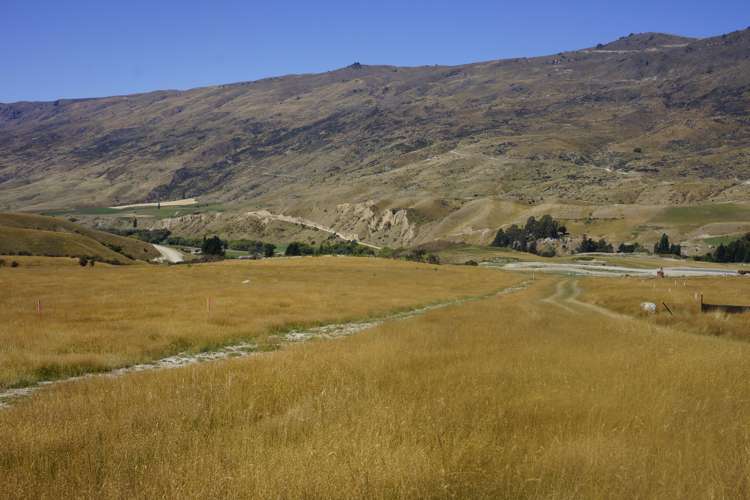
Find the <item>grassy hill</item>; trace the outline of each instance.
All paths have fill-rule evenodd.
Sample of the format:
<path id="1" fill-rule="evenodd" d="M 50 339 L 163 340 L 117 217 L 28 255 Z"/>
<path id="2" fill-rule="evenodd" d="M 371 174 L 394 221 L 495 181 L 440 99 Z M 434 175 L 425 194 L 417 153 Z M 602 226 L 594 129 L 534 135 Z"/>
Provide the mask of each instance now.
<path id="1" fill-rule="evenodd" d="M 82 256 L 97 257 L 103 260 L 121 263 L 131 263 L 135 260 L 149 260 L 160 255 L 150 244 L 135 239 L 123 237 L 87 228 L 66 220 L 50 217 L 28 214 L 0 213 L 0 254 L 11 254 L 28 253 L 32 255 L 61 256 L 77 257 Z"/>

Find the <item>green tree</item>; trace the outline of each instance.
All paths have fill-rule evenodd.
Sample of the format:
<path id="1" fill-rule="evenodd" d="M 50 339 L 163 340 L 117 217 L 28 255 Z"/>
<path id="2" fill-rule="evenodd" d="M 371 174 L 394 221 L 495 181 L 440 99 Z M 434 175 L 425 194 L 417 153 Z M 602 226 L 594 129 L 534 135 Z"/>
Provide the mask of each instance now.
<path id="1" fill-rule="evenodd" d="M 659 254 L 664 254 L 669 253 L 670 245 L 669 239 L 667 234 L 663 233 L 660 238 L 658 242 L 654 245 L 654 253 Z"/>
<path id="2" fill-rule="evenodd" d="M 223 256 L 225 253 L 225 245 L 223 241 L 217 236 L 212 237 L 204 240 L 202 244 L 201 249 L 203 254 L 208 255 Z"/>
<path id="3" fill-rule="evenodd" d="M 654 249 L 654 253 L 659 254 L 668 254 L 681 255 L 681 246 L 676 244 L 670 244 L 669 238 L 667 234 L 662 234 L 659 241 L 655 244 Z"/>
<path id="4" fill-rule="evenodd" d="M 306 243 L 302 242 L 291 242 L 287 247 L 285 253 L 286 257 L 287 256 L 313 255 L 315 253 L 315 249 Z"/>

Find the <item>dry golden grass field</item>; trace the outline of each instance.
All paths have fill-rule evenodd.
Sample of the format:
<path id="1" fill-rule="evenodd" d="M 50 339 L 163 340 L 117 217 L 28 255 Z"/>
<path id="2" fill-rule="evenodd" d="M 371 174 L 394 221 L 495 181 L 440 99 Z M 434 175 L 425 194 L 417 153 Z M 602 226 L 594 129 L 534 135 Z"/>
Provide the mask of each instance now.
<path id="1" fill-rule="evenodd" d="M 693 333 L 680 322 L 664 324 L 637 315 L 629 305 L 611 300 L 615 287 L 638 301 L 653 281 L 569 278 L 543 275 L 523 289 L 392 321 L 351 337 L 287 346 L 277 352 L 172 370 L 88 379 L 47 388 L 0 411 L 0 480 L 6 498 L 666 498 L 747 498 L 750 494 L 750 435 L 747 416 L 750 411 L 750 343 Z M 196 282 L 184 297 L 200 296 L 215 279 L 232 291 L 245 271 L 267 285 L 260 301 L 300 301 L 299 315 L 311 312 L 325 287 L 340 287 L 330 300 L 339 318 L 374 313 L 359 296 L 386 309 L 384 295 L 423 293 L 417 302 L 484 291 L 518 282 L 520 278 L 498 271 L 416 265 L 372 259 L 310 259 L 265 262 L 237 269 L 238 264 L 145 270 L 178 281 L 182 272 Z M 137 315 L 153 292 L 141 285 L 139 291 L 121 299 L 122 307 Z M 744 290 L 744 281 L 700 280 L 702 290 Z M 390 301 L 386 307 L 404 307 L 408 299 Z M 270 286 L 283 272 L 292 277 Z M 199 311 L 186 312 L 198 323 Z M 72 273 L 65 281 L 85 280 Z M 592 301 L 626 314 L 610 312 Z"/>
<path id="2" fill-rule="evenodd" d="M 521 279 L 487 270 L 448 266 L 436 266 L 372 259 L 342 258 L 314 258 L 279 259 L 251 262 L 229 261 L 213 265 L 151 266 L 98 266 L 82 268 L 69 259 L 57 259 L 6 257 L 5 261 L 17 260 L 21 267 L 0 267 L 0 284 L 5 291 L 0 297 L 0 387 L 21 386 L 40 380 L 53 379 L 143 362 L 184 351 L 200 352 L 228 343 L 251 339 L 263 342 L 265 336 L 298 326 L 352 320 L 439 301 L 491 292 Z M 37 300 L 41 302 L 42 314 L 37 313 Z M 211 311 L 207 310 L 207 299 L 212 300 Z"/>
<path id="3" fill-rule="evenodd" d="M 623 314 L 637 315 L 653 324 L 673 327 L 687 332 L 731 338 L 731 339 L 750 341 L 750 314 L 701 313 L 698 295 L 703 294 L 705 303 L 731 305 L 750 305 L 750 277 L 708 277 L 685 279 L 641 279 L 631 278 L 592 279 L 581 280 L 581 286 L 585 291 L 581 299 Z M 647 301 L 658 305 L 658 314 L 648 314 L 640 312 L 640 303 Z"/>

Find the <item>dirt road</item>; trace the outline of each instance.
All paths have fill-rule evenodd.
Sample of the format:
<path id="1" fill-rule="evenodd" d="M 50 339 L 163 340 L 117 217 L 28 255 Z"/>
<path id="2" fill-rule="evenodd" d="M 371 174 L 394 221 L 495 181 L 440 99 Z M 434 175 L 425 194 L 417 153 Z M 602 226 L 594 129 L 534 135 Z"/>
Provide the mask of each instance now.
<path id="1" fill-rule="evenodd" d="M 501 266 L 504 270 L 517 271 L 532 271 L 584 276 L 615 277 L 625 276 L 656 277 L 658 269 L 649 269 L 604 265 L 537 262 L 514 262 Z M 738 271 L 711 268 L 685 267 L 665 267 L 663 269 L 666 277 L 689 277 L 712 276 L 738 276 Z"/>
<path id="2" fill-rule="evenodd" d="M 577 297 L 583 292 L 578 285 L 577 280 L 560 280 L 556 286 L 555 291 L 552 295 L 541 300 L 541 302 L 549 303 L 557 306 L 571 313 L 580 313 L 586 311 L 598 313 L 613 319 L 622 320 L 632 320 L 633 318 L 590 303 L 579 301 Z"/>
<path id="3" fill-rule="evenodd" d="M 174 249 L 161 245 L 153 244 L 154 248 L 161 254 L 161 257 L 154 259 L 161 262 L 178 263 L 184 261 L 184 257 L 182 253 Z"/>
<path id="4" fill-rule="evenodd" d="M 354 233 L 344 233 L 310 220 L 302 218 L 280 214 L 274 214 L 266 210 L 247 212 L 247 215 L 253 216 L 258 218 L 265 223 L 269 221 L 280 221 L 295 224 L 314 229 L 331 234 L 348 241 L 355 241 L 361 245 L 377 250 L 381 250 L 381 247 L 368 243 L 359 240 L 359 236 Z"/>

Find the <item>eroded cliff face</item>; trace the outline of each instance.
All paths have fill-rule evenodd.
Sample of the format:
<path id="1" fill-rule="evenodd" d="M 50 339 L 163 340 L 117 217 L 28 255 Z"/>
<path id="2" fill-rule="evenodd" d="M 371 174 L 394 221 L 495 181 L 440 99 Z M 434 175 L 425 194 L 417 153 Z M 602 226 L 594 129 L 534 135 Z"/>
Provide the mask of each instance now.
<path id="1" fill-rule="evenodd" d="M 416 224 L 410 222 L 407 210 L 402 208 L 379 208 L 373 200 L 362 203 L 344 203 L 337 205 L 330 224 L 338 230 L 357 234 L 362 241 L 368 241 L 380 246 L 401 247 L 410 246 L 415 240 L 418 230 Z"/>
<path id="2" fill-rule="evenodd" d="M 471 215 L 469 223 L 464 220 L 461 204 L 443 205 L 441 200 L 437 203 L 430 203 L 427 210 L 424 203 L 415 205 L 407 201 L 391 202 L 369 200 L 365 202 L 340 203 L 332 206 L 300 207 L 264 209 L 197 213 L 161 218 L 138 216 L 138 227 L 142 229 L 167 229 L 175 235 L 194 238 L 215 234 L 227 239 L 255 239 L 280 243 L 300 241 L 316 244 L 329 239 L 353 240 L 375 248 L 389 247 L 394 248 L 409 247 L 438 240 L 474 243 L 483 243 L 494 235 L 494 224 L 488 220 L 486 209 Z M 113 227 L 123 229 L 129 229 L 136 214 L 124 214 L 116 217 L 109 216 L 82 218 L 81 223 L 100 228 Z"/>
<path id="3" fill-rule="evenodd" d="M 407 247 L 415 244 L 419 229 L 416 223 L 410 221 L 407 208 L 380 208 L 374 201 L 361 203 L 344 203 L 308 214 L 301 210 L 293 210 L 288 214 L 264 209 L 248 211 L 191 214 L 159 219 L 139 218 L 139 227 L 146 229 L 167 229 L 178 236 L 199 237 L 210 234 L 216 234 L 229 239 L 258 239 L 283 243 L 298 241 L 318 243 L 328 239 L 356 240 L 364 244 L 379 248 L 384 246 L 397 247 Z M 117 219 L 89 221 L 90 225 L 128 228 L 132 220 L 123 218 L 118 225 Z"/>

